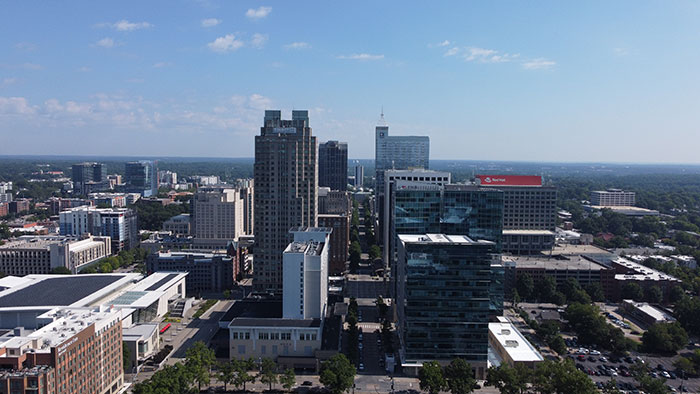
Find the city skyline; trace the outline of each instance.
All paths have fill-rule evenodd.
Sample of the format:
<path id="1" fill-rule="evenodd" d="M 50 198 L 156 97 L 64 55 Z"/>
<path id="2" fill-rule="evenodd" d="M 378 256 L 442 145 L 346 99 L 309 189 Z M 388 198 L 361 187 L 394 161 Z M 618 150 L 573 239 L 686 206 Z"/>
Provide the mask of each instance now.
<path id="1" fill-rule="evenodd" d="M 408 7 L 392 2 L 345 7 L 323 3 L 243 2 L 192 1 L 165 8 L 165 3 L 123 3 L 112 5 L 81 3 L 55 5 L 7 3 L 0 19 L 0 120 L 1 154 L 80 154 L 87 143 L 97 155 L 204 157 L 253 157 L 253 138 L 265 109 L 309 109 L 319 141 L 348 141 L 350 158 L 373 158 L 372 135 L 383 105 L 393 135 L 430 135 L 432 159 L 566 162 L 697 163 L 693 148 L 698 141 L 694 127 L 700 115 L 691 108 L 698 99 L 700 81 L 694 76 L 700 57 L 688 49 L 697 44 L 700 28 L 695 24 L 700 8 L 692 2 L 657 3 L 513 4 L 464 4 L 457 2 Z"/>

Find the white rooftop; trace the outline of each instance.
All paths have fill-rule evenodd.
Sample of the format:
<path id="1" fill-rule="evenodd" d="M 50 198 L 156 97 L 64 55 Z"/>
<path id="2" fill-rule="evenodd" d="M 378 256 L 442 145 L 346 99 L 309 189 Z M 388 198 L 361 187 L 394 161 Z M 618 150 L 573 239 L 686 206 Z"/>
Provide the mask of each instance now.
<path id="1" fill-rule="evenodd" d="M 624 303 L 630 304 L 639 310 L 648 315 L 652 317 L 658 322 L 672 322 L 676 320 L 675 318 L 661 310 L 647 303 L 635 302 L 632 300 L 623 300 Z"/>
<path id="2" fill-rule="evenodd" d="M 495 338 L 501 347 L 505 349 L 514 362 L 522 362 L 543 361 L 543 357 L 522 335 L 510 322 L 499 319 L 499 322 L 495 322 L 489 323 L 489 329 L 491 336 Z"/>
<path id="3" fill-rule="evenodd" d="M 615 274 L 615 280 L 656 281 L 670 281 L 681 282 L 680 280 L 672 276 L 645 266 L 622 257 L 619 257 L 612 261 L 635 272 L 628 274 Z"/>
<path id="4" fill-rule="evenodd" d="M 428 243 L 451 244 L 464 244 L 468 245 L 479 244 L 492 244 L 494 242 L 482 240 L 475 241 L 468 237 L 463 235 L 428 234 L 401 234 L 397 237 L 404 243 Z"/>

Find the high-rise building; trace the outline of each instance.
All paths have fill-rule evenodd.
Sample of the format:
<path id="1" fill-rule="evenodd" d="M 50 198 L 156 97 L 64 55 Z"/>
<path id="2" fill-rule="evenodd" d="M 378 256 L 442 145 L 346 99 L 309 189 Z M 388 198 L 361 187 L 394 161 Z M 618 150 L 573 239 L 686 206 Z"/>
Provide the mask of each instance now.
<path id="1" fill-rule="evenodd" d="M 126 187 L 128 192 L 139 193 L 144 197 L 148 197 L 157 195 L 158 184 L 156 163 L 153 161 L 134 161 L 125 163 L 125 179 Z"/>
<path id="2" fill-rule="evenodd" d="M 111 246 L 113 254 L 117 254 L 122 250 L 128 250 L 139 245 L 138 223 L 136 211 L 126 208 L 98 208 L 87 206 L 82 206 L 60 212 L 59 217 L 60 235 L 82 236 L 88 234 L 111 237 Z"/>
<path id="3" fill-rule="evenodd" d="M 329 263 L 329 271 L 330 275 L 341 275 L 346 269 L 346 262 L 348 261 L 349 251 L 350 218 L 347 214 L 344 213 L 340 214 L 318 214 L 318 226 L 332 229 L 330 236 Z"/>
<path id="4" fill-rule="evenodd" d="M 429 169 L 429 137 L 425 136 L 389 136 L 389 128 L 382 113 L 379 124 L 375 127 L 375 211 L 378 215 L 379 221 L 379 226 L 377 234 L 381 234 L 383 226 L 382 221 L 385 205 L 384 198 L 385 194 L 384 187 L 385 187 L 384 172 L 391 169 L 402 170 L 416 168 Z"/>
<path id="5" fill-rule="evenodd" d="M 247 235 L 253 235 L 254 233 L 254 179 L 240 179 L 236 181 L 240 191 L 240 195 L 243 202 L 243 233 Z"/>
<path id="6" fill-rule="evenodd" d="M 491 283 L 491 267 L 500 257 L 493 242 L 481 240 L 475 241 L 463 235 L 424 234 L 420 235 L 399 235 L 399 258 L 397 266 L 397 281 L 400 285 L 396 294 L 396 303 L 403 372 L 419 370 L 424 361 L 435 360 L 444 365 L 456 358 L 461 358 L 470 363 L 478 379 L 483 379 L 487 368 L 488 348 L 488 326 L 490 313 Z"/>
<path id="7" fill-rule="evenodd" d="M 544 250 L 550 250 L 554 245 L 554 241 L 557 212 L 556 206 L 557 196 L 557 187 L 543 185 L 541 176 L 503 175 L 476 175 L 476 184 L 482 187 L 502 190 L 504 195 L 502 248 L 504 252 L 516 254 L 536 254 Z"/>
<path id="8" fill-rule="evenodd" d="M 358 164 L 354 168 L 355 178 L 355 182 L 354 187 L 359 188 L 363 187 L 364 183 L 364 168 L 363 166 Z"/>
<path id="9" fill-rule="evenodd" d="M 282 120 L 280 110 L 266 110 L 263 124 L 260 135 L 255 137 L 255 162 L 254 166 L 255 192 L 254 198 L 255 206 L 254 218 L 255 252 L 253 285 L 254 291 L 260 291 L 280 293 L 282 289 L 282 254 L 292 239 L 289 229 L 300 226 L 308 226 L 315 227 L 317 222 L 317 200 L 318 174 L 317 141 L 309 124 L 308 111 L 292 111 L 292 120 Z"/>
<path id="10" fill-rule="evenodd" d="M 312 227 L 301 227 L 291 230 L 294 241 L 290 243 L 284 251 L 283 256 L 283 319 L 324 319 L 327 303 L 328 279 L 329 239 L 331 230 L 326 228 Z"/>
<path id="11" fill-rule="evenodd" d="M 109 183 L 107 182 L 102 163 L 88 162 L 76 164 L 72 165 L 72 175 L 73 189 L 74 193 L 84 195 L 93 192 L 109 188 Z"/>
<path id="12" fill-rule="evenodd" d="M 604 191 L 592 191 L 590 195 L 591 205 L 596 206 L 635 206 L 636 193 L 619 189 L 608 189 Z"/>
<path id="13" fill-rule="evenodd" d="M 201 186 L 194 195 L 192 201 L 192 230 L 196 241 L 218 246 L 225 249 L 229 242 L 236 241 L 243 232 L 244 205 L 239 190 L 226 185 L 217 186 Z"/>
<path id="14" fill-rule="evenodd" d="M 239 272 L 235 259 L 224 254 L 218 254 L 188 251 L 181 252 L 159 252 L 149 255 L 146 261 L 146 268 L 148 272 L 168 271 L 179 272 L 187 272 L 186 291 L 187 296 L 200 295 L 204 292 L 220 292 L 233 287 L 235 279 Z"/>
<path id="15" fill-rule="evenodd" d="M 410 170 L 388 170 L 384 172 L 384 185 L 383 189 L 386 196 L 383 201 L 384 205 L 381 210 L 383 216 L 379 218 L 380 228 L 382 232 L 380 236 L 381 243 L 384 247 L 384 260 L 385 264 L 389 264 L 393 259 L 392 253 L 395 249 L 394 239 L 396 233 L 392 233 L 392 228 L 391 217 L 393 209 L 391 205 L 392 199 L 392 194 L 396 189 L 396 182 L 412 182 L 424 185 L 428 185 L 433 184 L 442 186 L 450 183 L 451 175 L 449 172 L 420 169 L 414 169 Z"/>
<path id="16" fill-rule="evenodd" d="M 319 187 L 317 192 L 318 194 L 318 210 L 319 214 L 343 214 L 350 215 L 352 208 L 352 201 L 348 191 L 334 191 L 327 187 Z"/>
<path id="17" fill-rule="evenodd" d="M 322 187 L 330 187 L 331 190 L 338 190 L 343 191 L 347 190 L 348 150 L 347 142 L 329 141 L 328 142 L 319 144 L 319 149 L 318 153 L 319 163 L 318 167 L 319 173 L 319 180 L 318 185 Z"/>

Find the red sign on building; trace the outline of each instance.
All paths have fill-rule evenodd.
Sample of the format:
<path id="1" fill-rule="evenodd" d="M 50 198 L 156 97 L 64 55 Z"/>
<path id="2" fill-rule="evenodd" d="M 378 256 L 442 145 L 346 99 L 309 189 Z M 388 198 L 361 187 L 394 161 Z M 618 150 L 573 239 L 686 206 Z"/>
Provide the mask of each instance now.
<path id="1" fill-rule="evenodd" d="M 542 186 L 542 176 L 507 175 L 476 175 L 476 182 L 482 186 Z"/>

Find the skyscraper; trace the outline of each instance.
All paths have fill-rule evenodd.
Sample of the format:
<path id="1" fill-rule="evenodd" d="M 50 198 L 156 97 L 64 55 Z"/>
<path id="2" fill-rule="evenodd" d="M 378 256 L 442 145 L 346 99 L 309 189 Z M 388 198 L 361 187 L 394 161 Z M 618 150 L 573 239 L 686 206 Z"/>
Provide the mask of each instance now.
<path id="1" fill-rule="evenodd" d="M 480 240 L 476 241 L 462 235 L 424 234 L 420 235 L 399 235 L 399 257 L 397 267 L 398 290 L 396 294 L 396 305 L 398 317 L 398 328 L 402 350 L 402 365 L 404 372 L 419 369 L 424 361 L 436 360 L 444 365 L 456 358 L 461 358 L 470 363 L 474 369 L 478 379 L 483 379 L 487 368 L 488 346 L 488 329 L 492 281 L 491 266 L 499 259 L 494 242 Z"/>
<path id="2" fill-rule="evenodd" d="M 363 187 L 364 181 L 364 167 L 361 165 L 357 164 L 354 169 L 355 175 L 355 182 L 354 186 L 358 188 Z"/>
<path id="3" fill-rule="evenodd" d="M 429 166 L 429 136 L 389 136 L 389 128 L 382 113 L 379 123 L 375 129 L 375 210 L 378 214 L 379 222 L 379 228 L 377 234 L 382 234 L 384 211 L 384 197 L 385 193 L 384 172 L 390 169 L 402 170 L 403 169 L 420 168 L 427 169 Z"/>
<path id="4" fill-rule="evenodd" d="M 125 179 L 127 190 L 128 192 L 139 193 L 144 197 L 154 196 L 157 194 L 158 182 L 156 165 L 154 161 L 135 161 L 125 163 Z"/>
<path id="5" fill-rule="evenodd" d="M 83 163 L 75 164 L 72 167 L 72 180 L 74 193 L 78 194 L 85 195 L 94 191 L 101 190 L 107 188 L 107 185 L 103 170 L 103 163 L 87 162 Z"/>
<path id="6" fill-rule="evenodd" d="M 282 120 L 280 110 L 266 110 L 261 134 L 255 137 L 255 153 L 254 176 L 255 181 L 254 210 L 254 232 L 256 245 L 255 250 L 253 285 L 255 291 L 280 293 L 282 289 L 282 253 L 293 239 L 289 231 L 293 227 L 306 226 L 315 227 L 317 223 L 317 197 L 318 175 L 317 141 L 309 125 L 308 111 L 292 111 L 292 120 Z"/>
<path id="7" fill-rule="evenodd" d="M 319 160 L 319 186 L 324 187 L 329 187 L 333 190 L 338 190 L 343 191 L 347 189 L 347 175 L 348 147 L 346 142 L 329 141 L 319 145 L 319 150 L 318 154 Z"/>

